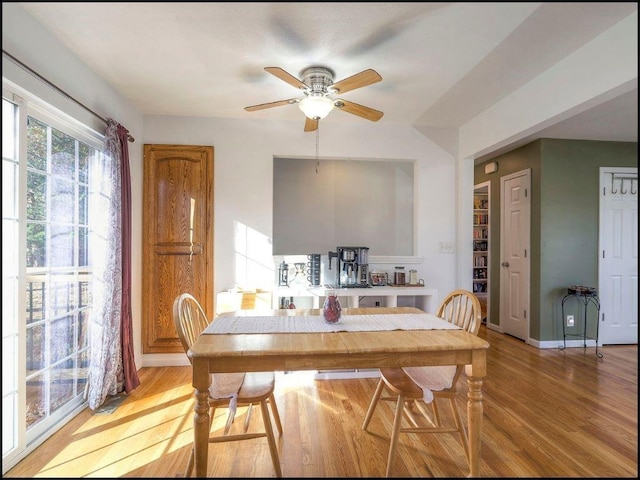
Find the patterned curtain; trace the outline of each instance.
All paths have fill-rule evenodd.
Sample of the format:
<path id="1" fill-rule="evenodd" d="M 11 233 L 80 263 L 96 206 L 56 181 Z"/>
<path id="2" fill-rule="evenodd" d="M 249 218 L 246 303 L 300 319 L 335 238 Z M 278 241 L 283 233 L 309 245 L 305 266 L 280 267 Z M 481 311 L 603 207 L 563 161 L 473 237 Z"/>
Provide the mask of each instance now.
<path id="1" fill-rule="evenodd" d="M 131 226 L 130 201 L 131 193 L 129 165 L 127 130 L 110 118 L 107 125 L 104 151 L 91 170 L 90 201 L 90 247 L 93 276 L 92 307 L 90 320 L 91 328 L 91 353 L 87 394 L 89 407 L 94 410 L 101 406 L 108 395 L 115 395 L 123 391 L 128 393 L 139 385 L 139 381 L 133 355 L 130 281 L 131 267 Z"/>

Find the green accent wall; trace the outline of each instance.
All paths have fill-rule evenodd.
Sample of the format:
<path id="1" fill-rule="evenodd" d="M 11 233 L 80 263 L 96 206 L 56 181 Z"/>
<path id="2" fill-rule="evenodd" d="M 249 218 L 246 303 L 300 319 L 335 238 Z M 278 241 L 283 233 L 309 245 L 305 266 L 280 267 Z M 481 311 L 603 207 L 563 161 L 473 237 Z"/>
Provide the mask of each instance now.
<path id="1" fill-rule="evenodd" d="M 561 301 L 569 286 L 576 284 L 598 287 L 598 232 L 600 167 L 638 167 L 637 142 L 615 142 L 547 139 L 540 139 L 474 167 L 474 184 L 491 181 L 490 216 L 490 316 L 488 323 L 499 326 L 500 287 L 500 177 L 531 168 L 531 222 L 530 267 L 530 338 L 542 341 L 562 340 Z M 498 161 L 498 171 L 488 175 L 484 173 L 484 164 Z M 565 303 L 565 313 L 578 313 L 576 304 Z M 595 332 L 588 331 L 589 336 L 594 336 Z M 595 326 L 595 321 L 589 321 L 590 325 Z M 575 322 L 580 325 L 579 317 Z"/>

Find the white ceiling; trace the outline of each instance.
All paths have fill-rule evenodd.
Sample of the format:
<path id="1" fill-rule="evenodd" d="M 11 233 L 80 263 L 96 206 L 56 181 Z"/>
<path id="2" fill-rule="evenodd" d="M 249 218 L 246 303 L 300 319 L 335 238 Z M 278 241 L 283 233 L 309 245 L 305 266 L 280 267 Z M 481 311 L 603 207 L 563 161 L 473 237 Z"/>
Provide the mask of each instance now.
<path id="1" fill-rule="evenodd" d="M 176 2 L 158 3 L 25 3 L 21 5 L 119 93 L 130 100 L 143 114 L 299 121 L 302 130 L 305 117 L 294 104 L 248 113 L 243 107 L 303 96 L 294 87 L 264 71 L 264 67 L 276 65 L 300 79 L 300 72 L 310 65 L 324 65 L 334 70 L 336 82 L 370 68 L 379 72 L 383 81 L 345 93 L 343 98 L 384 112 L 381 122 L 404 123 L 422 127 L 458 127 L 499 101 L 637 9 L 637 3 L 485 3 L 463 2 L 439 3 L 327 3 L 321 2 L 275 3 Z M 637 89 L 533 135 L 531 139 L 542 137 L 624 141 L 637 141 Z M 335 110 L 322 122 L 367 122 L 362 118 Z"/>

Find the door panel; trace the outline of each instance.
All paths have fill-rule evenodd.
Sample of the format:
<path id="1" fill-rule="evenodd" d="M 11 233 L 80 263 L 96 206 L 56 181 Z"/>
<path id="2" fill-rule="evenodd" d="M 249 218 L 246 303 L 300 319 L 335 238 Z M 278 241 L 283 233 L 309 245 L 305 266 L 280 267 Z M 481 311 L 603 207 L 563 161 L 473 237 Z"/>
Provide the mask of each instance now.
<path id="1" fill-rule="evenodd" d="M 501 178 L 501 229 L 500 322 L 503 332 L 526 341 L 529 337 L 529 276 L 530 262 L 529 258 L 530 242 L 530 169 L 510 175 Z"/>
<path id="2" fill-rule="evenodd" d="M 144 257 L 143 270 L 143 353 L 171 353 L 183 351 L 176 333 L 172 314 L 173 300 L 181 293 L 188 292 L 196 297 L 209 317 L 213 315 L 213 147 L 170 145 L 144 145 L 144 177 L 143 246 Z"/>
<path id="3" fill-rule="evenodd" d="M 637 290 L 638 235 L 637 194 L 638 181 L 636 168 L 608 168 L 602 167 L 600 175 L 599 293 L 601 305 L 599 344 L 637 344 L 638 329 Z"/>

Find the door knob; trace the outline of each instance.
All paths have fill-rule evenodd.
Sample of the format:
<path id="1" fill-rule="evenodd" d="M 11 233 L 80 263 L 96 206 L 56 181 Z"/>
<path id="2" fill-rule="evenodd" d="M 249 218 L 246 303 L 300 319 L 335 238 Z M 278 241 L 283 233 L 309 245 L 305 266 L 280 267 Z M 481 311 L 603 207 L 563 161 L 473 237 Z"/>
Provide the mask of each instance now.
<path id="1" fill-rule="evenodd" d="M 509 262 L 503 262 L 500 264 L 504 267 L 509 267 Z"/>

